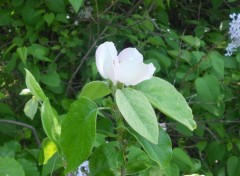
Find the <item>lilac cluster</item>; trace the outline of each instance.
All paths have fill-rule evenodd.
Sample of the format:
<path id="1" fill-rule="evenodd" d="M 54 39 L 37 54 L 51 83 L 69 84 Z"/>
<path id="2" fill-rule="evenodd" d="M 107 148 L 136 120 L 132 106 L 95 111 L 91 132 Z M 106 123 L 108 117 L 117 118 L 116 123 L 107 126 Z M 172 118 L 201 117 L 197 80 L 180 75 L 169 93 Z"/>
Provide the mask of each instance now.
<path id="1" fill-rule="evenodd" d="M 234 13 L 230 15 L 230 18 L 233 20 L 230 22 L 230 26 L 229 31 L 231 41 L 228 45 L 226 49 L 227 53 L 224 55 L 229 56 L 231 56 L 234 51 L 236 51 L 236 50 L 240 45 L 240 14 L 236 14 Z"/>

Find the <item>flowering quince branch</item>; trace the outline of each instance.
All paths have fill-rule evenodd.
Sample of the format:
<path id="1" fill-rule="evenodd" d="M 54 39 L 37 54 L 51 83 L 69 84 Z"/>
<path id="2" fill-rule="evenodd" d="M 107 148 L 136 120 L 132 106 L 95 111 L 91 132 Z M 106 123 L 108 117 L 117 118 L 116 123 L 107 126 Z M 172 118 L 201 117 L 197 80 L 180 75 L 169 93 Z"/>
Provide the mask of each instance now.
<path id="1" fill-rule="evenodd" d="M 143 57 L 141 53 L 135 48 L 127 48 L 123 50 L 117 56 L 117 51 L 115 47 L 113 42 L 105 42 L 98 47 L 96 53 L 96 62 L 97 68 L 102 77 L 106 79 L 110 79 L 113 83 L 115 86 L 118 82 L 122 83 L 127 86 L 131 85 L 133 86 L 145 80 L 152 78 L 153 75 L 156 69 L 152 63 L 148 64 L 144 64 L 143 61 Z"/>
<path id="2" fill-rule="evenodd" d="M 50 158 L 57 152 L 61 155 L 66 174 L 76 170 L 85 161 L 89 161 L 89 169 L 84 170 L 92 175 L 99 174 L 107 174 L 102 172 L 107 169 L 114 171 L 113 175 L 119 175 L 123 176 L 133 174 L 129 171 L 136 169 L 133 173 L 140 171 L 138 165 L 144 170 L 148 169 L 150 165 L 155 167 L 164 168 L 169 165 L 172 155 L 172 150 L 171 141 L 168 135 L 164 130 L 164 126 L 159 125 L 153 106 L 171 118 L 183 124 L 191 130 L 196 129 L 196 124 L 193 118 L 192 112 L 183 96 L 168 82 L 160 78 L 153 77 L 155 68 L 152 63 L 148 64 L 143 64 L 143 57 L 136 48 L 126 48 L 118 54 L 113 42 L 105 42 L 98 47 L 96 51 L 96 63 L 98 71 L 103 78 L 111 80 L 112 84 L 109 84 L 104 81 L 93 81 L 85 85 L 79 94 L 77 99 L 71 103 L 65 116 L 60 120 L 57 111 L 53 108 L 49 99 L 31 73 L 26 69 L 26 82 L 27 88 L 20 94 L 32 94 L 33 98 L 26 103 L 25 114 L 33 119 L 38 108 L 41 110 L 41 119 L 44 130 L 47 136 L 42 144 L 44 153 L 42 164 L 47 163 Z M 105 119 L 109 118 L 109 124 L 102 134 L 97 127 L 104 125 L 98 121 Z M 135 161 L 137 156 L 141 156 L 143 161 Z M 111 164 L 102 166 L 102 162 L 119 164 Z M 53 147 L 54 150 L 49 151 L 48 145 Z M 102 107 L 98 106 L 99 99 L 102 103 Z M 103 113 L 98 111 L 109 111 Z M 97 137 L 101 138 L 100 142 Z M 117 157 L 114 155 L 118 153 Z M 137 143 L 137 145 L 131 145 Z"/>

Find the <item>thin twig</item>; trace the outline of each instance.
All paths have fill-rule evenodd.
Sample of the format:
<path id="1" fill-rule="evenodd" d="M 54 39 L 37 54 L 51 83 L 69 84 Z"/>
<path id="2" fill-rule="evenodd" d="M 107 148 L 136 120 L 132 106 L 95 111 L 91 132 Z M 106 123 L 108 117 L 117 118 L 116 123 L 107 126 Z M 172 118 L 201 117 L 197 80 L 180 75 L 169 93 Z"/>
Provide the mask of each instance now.
<path id="1" fill-rule="evenodd" d="M 39 148 L 41 147 L 41 143 L 37 134 L 36 129 L 32 126 L 24 123 L 11 120 L 8 120 L 2 119 L 1 118 L 0 123 L 5 123 L 17 125 L 25 127 L 31 130 L 35 138 L 37 144 Z"/>
<path id="2" fill-rule="evenodd" d="M 67 96 L 69 94 L 71 86 L 76 75 L 81 68 L 83 64 L 88 58 L 89 55 L 93 49 L 96 45 L 99 39 L 104 34 L 108 27 L 109 26 L 106 26 L 99 36 L 100 37 L 96 40 L 95 41 L 90 48 L 86 54 L 85 54 L 80 63 L 72 75 L 68 84 L 67 92 Z"/>

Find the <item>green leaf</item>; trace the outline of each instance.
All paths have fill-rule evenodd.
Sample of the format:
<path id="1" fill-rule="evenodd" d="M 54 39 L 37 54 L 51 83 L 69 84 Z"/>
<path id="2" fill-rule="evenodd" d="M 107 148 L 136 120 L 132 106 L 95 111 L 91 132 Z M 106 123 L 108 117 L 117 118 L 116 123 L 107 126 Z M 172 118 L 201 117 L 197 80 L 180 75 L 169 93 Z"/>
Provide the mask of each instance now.
<path id="1" fill-rule="evenodd" d="M 25 68 L 26 73 L 26 77 L 25 80 L 27 87 L 31 92 L 31 93 L 39 99 L 43 101 L 47 98 L 44 93 L 40 86 L 31 73 L 26 69 Z"/>
<path id="2" fill-rule="evenodd" d="M 0 113 L 3 114 L 7 114 L 14 115 L 14 113 L 10 106 L 7 104 L 0 102 Z"/>
<path id="3" fill-rule="evenodd" d="M 173 163 L 172 163 L 164 170 L 166 174 L 166 176 L 179 176 L 180 174 L 180 173 L 179 169 L 177 165 Z"/>
<path id="4" fill-rule="evenodd" d="M 58 148 L 59 152 L 61 148 L 60 145 L 60 140 L 61 126 L 58 117 L 57 113 L 55 112 L 50 103 L 48 99 L 46 99 L 43 103 L 42 107 L 41 108 L 41 118 L 43 127 L 45 132 L 50 139 L 55 143 Z"/>
<path id="5" fill-rule="evenodd" d="M 37 111 L 38 107 L 38 100 L 34 97 L 28 101 L 25 105 L 24 110 L 25 115 L 28 116 L 32 121 Z"/>
<path id="6" fill-rule="evenodd" d="M 49 176 L 53 174 L 54 173 L 56 173 L 53 171 L 60 169 L 58 168 L 63 168 L 63 162 L 62 157 L 58 154 L 57 153 L 53 155 L 54 156 L 50 158 L 47 163 L 42 166 L 41 175 L 42 176 Z"/>
<path id="7" fill-rule="evenodd" d="M 175 88 L 175 87 L 168 82 L 162 79 L 155 77 L 151 78 L 153 79 L 147 80 L 137 85 L 136 89 L 142 91 L 153 105 L 162 112 L 171 118 L 181 123 L 187 127 L 191 130 L 195 129 L 197 126 L 193 118 L 192 111 L 191 109 L 184 98 Z"/>
<path id="8" fill-rule="evenodd" d="M 225 78 L 224 77 L 224 62 L 221 55 L 219 54 L 221 53 L 216 52 L 212 52 L 208 55 L 207 59 L 210 58 L 212 63 L 213 71 L 213 72 L 216 76 L 217 77 L 221 79 Z"/>
<path id="9" fill-rule="evenodd" d="M 172 157 L 172 148 L 171 141 L 167 133 L 161 128 L 159 128 L 158 143 L 156 144 L 154 144 L 150 142 L 135 132 L 131 129 L 127 129 L 137 140 L 141 145 L 152 160 L 156 161 L 161 168 L 162 169 L 166 167 L 169 164 Z"/>
<path id="10" fill-rule="evenodd" d="M 40 78 L 41 82 L 45 84 L 46 85 L 50 86 L 51 87 L 58 87 L 60 85 L 61 81 L 59 74 L 55 71 L 52 71 L 48 73 L 40 76 L 42 77 Z"/>
<path id="11" fill-rule="evenodd" d="M 240 171 L 240 161 L 239 157 L 235 156 L 232 156 L 228 159 L 227 164 L 227 170 L 228 176 L 236 176 L 237 172 L 239 175 Z"/>
<path id="12" fill-rule="evenodd" d="M 192 47 L 199 48 L 201 45 L 201 41 L 198 37 L 194 37 L 190 35 L 185 35 L 187 36 L 183 36 L 179 37 L 186 43 L 190 45 L 188 46 L 194 46 Z"/>
<path id="13" fill-rule="evenodd" d="M 78 13 L 79 10 L 83 2 L 83 0 L 68 0 L 71 5 L 72 5 L 75 12 Z"/>
<path id="14" fill-rule="evenodd" d="M 214 102 L 217 100 L 220 93 L 220 89 L 218 81 L 215 76 L 211 75 L 205 75 L 204 77 L 198 78 L 197 78 L 195 82 L 198 95 L 203 99 L 207 101 Z"/>
<path id="15" fill-rule="evenodd" d="M 178 165 L 179 169 L 182 171 L 188 172 L 193 167 L 193 163 L 191 159 L 185 151 L 180 148 L 174 148 L 173 153 L 173 155 L 172 162 Z"/>
<path id="16" fill-rule="evenodd" d="M 104 97 L 105 96 L 111 93 L 111 90 L 105 82 L 99 81 L 94 81 L 92 82 L 91 82 L 85 85 L 82 90 L 79 96 L 78 97 L 78 98 L 85 97 L 89 98 L 89 99 L 93 100 Z"/>
<path id="17" fill-rule="evenodd" d="M 199 100 L 201 102 L 200 106 L 208 111 L 214 115 L 219 116 L 223 113 L 224 109 L 224 104 L 220 103 L 220 106 L 217 104 L 220 96 L 220 87 L 218 79 L 213 75 L 205 75 L 205 76 L 197 78 L 195 82 L 195 84 Z"/>
<path id="18" fill-rule="evenodd" d="M 156 116 L 154 111 L 151 105 L 146 97 L 140 92 L 136 90 L 128 88 L 124 88 L 126 89 L 118 90 L 116 92 L 116 102 L 119 109 L 124 118 L 131 127 L 139 134 L 151 142 L 155 144 L 159 143 L 158 142 L 158 124 Z"/>
<path id="19" fill-rule="evenodd" d="M 69 172 L 75 169 L 83 162 L 88 158 L 90 154 L 93 147 L 96 135 L 96 124 L 97 108 L 96 104 L 89 99 L 83 97 L 72 103 L 66 116 L 62 122 L 62 127 L 61 142 L 64 154 L 66 155 L 67 165 L 66 172 Z"/>
<path id="20" fill-rule="evenodd" d="M 44 15 L 44 19 L 47 23 L 49 27 L 52 23 L 55 17 L 54 13 L 50 12 L 52 13 L 48 13 Z"/>
<path id="21" fill-rule="evenodd" d="M 237 60 L 239 64 L 240 62 L 240 54 L 239 52 L 236 56 L 236 60 Z"/>
<path id="22" fill-rule="evenodd" d="M 3 176 L 25 176 L 25 175 L 24 171 L 22 167 L 15 159 L 7 157 L 0 157 L 0 175 Z"/>
<path id="23" fill-rule="evenodd" d="M 18 159 L 19 164 L 20 163 L 24 170 L 25 174 L 25 176 L 39 176 L 40 174 L 38 170 L 38 167 L 36 162 L 34 161 L 29 160 L 25 159 Z"/>
<path id="24" fill-rule="evenodd" d="M 120 170 L 120 166 L 123 160 L 122 155 L 123 154 L 119 152 L 118 145 L 116 142 L 110 142 L 105 144 L 104 144 L 99 147 L 95 150 L 94 151 L 91 156 L 89 165 L 91 172 L 92 175 L 100 175 L 105 176 L 103 175 L 111 176 L 120 175 L 119 170 Z"/>
<path id="25" fill-rule="evenodd" d="M 63 0 L 45 0 L 46 6 L 52 11 L 56 13 L 65 13 L 65 5 Z"/>
<path id="26" fill-rule="evenodd" d="M 17 53 L 19 58 L 20 56 L 20 58 L 25 65 L 26 65 L 27 55 L 27 48 L 25 47 L 19 47 L 21 48 L 17 48 Z"/>
<path id="27" fill-rule="evenodd" d="M 52 61 L 48 58 L 47 57 L 49 52 L 49 48 L 45 47 L 42 45 L 33 43 L 29 48 L 28 46 L 28 50 L 29 54 L 40 60 L 50 62 Z"/>
<path id="28" fill-rule="evenodd" d="M 1 92 L 0 93 L 0 100 L 4 98 L 5 98 L 5 94 Z"/>
<path id="29" fill-rule="evenodd" d="M 212 141 L 214 142 L 209 143 L 205 151 L 207 160 L 209 164 L 210 165 L 214 165 L 216 161 L 221 161 L 224 156 L 226 149 L 225 144 L 223 143 L 221 143 L 217 141 Z"/>
<path id="30" fill-rule="evenodd" d="M 136 147 L 132 146 L 131 147 L 127 149 L 127 153 L 128 153 L 127 157 L 126 172 L 127 175 L 133 175 L 138 173 L 149 168 L 150 166 L 150 159 L 146 153 L 140 149 Z"/>
<path id="31" fill-rule="evenodd" d="M 41 152 L 39 159 L 39 163 L 44 164 L 46 164 L 51 157 L 57 152 L 57 148 L 53 141 L 52 142 L 49 138 L 45 138 L 42 143 L 42 147 Z"/>
<path id="32" fill-rule="evenodd" d="M 16 141 L 12 140 L 12 141 L 5 142 L 3 146 L 0 146 L 0 156 L 9 157 L 14 158 L 17 152 L 18 153 L 20 150 L 21 152 L 21 145 Z"/>

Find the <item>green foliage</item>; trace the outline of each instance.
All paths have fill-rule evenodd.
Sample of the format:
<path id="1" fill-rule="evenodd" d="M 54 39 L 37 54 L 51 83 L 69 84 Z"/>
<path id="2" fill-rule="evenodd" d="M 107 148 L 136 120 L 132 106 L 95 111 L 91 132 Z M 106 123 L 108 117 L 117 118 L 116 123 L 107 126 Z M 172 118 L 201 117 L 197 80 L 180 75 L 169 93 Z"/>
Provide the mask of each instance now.
<path id="1" fill-rule="evenodd" d="M 92 100 L 93 100 L 104 97 L 105 96 L 110 94 L 111 92 L 111 91 L 106 83 L 101 81 L 94 81 L 92 82 L 91 82 L 85 85 L 82 90 L 78 97 L 78 98 L 82 97 L 86 97 Z"/>
<path id="2" fill-rule="evenodd" d="M 75 169 L 83 162 L 88 158 L 90 154 L 93 147 L 96 135 L 96 125 L 97 107 L 95 103 L 90 100 L 86 98 L 81 98 L 72 103 L 66 116 L 62 122 L 62 126 L 61 143 L 63 150 L 65 156 L 66 156 L 67 164 L 66 173 Z"/>
<path id="3" fill-rule="evenodd" d="M 7 157 L 0 157 L 0 174 L 3 175 L 16 175 L 23 176 L 25 175 L 24 171 L 22 167 L 15 159 Z"/>
<path id="4" fill-rule="evenodd" d="M 149 80 L 147 80 L 141 83 L 137 86 L 137 89 L 143 92 L 147 97 L 152 104 L 158 109 L 165 114 L 183 124 L 189 128 L 191 130 L 195 129 L 196 128 L 196 124 L 194 120 L 193 119 L 192 111 L 188 105 L 184 98 L 171 84 L 166 81 L 162 79 L 156 77 Z"/>
<path id="5" fill-rule="evenodd" d="M 50 103 L 48 99 L 46 99 L 43 103 L 42 107 L 41 108 L 41 118 L 43 127 L 46 134 L 55 144 L 58 148 L 58 151 L 61 152 L 60 140 L 61 126 L 58 117 L 57 113 L 55 112 Z"/>
<path id="6" fill-rule="evenodd" d="M 154 111 L 147 99 L 141 92 L 128 88 L 126 88 L 121 90 L 117 90 L 116 95 L 116 102 L 119 109 L 124 118 L 131 127 L 139 134 L 151 142 L 155 144 L 159 143 L 158 142 L 158 126 L 157 119 L 155 115 Z"/>
<path id="7" fill-rule="evenodd" d="M 135 132 L 131 130 L 129 130 L 131 134 L 135 137 L 144 149 L 151 159 L 157 162 L 161 169 L 164 169 L 169 163 L 172 157 L 171 141 L 169 137 L 163 130 L 164 129 L 159 128 L 158 143 L 156 144 L 154 144 L 146 140 L 146 139 L 139 135 Z"/>

